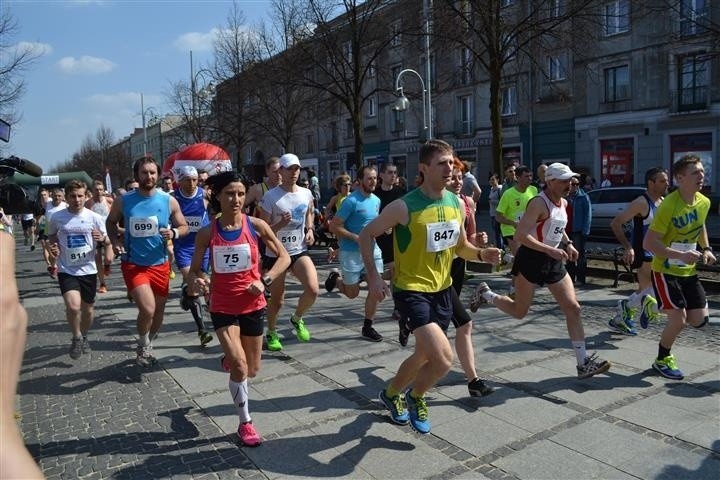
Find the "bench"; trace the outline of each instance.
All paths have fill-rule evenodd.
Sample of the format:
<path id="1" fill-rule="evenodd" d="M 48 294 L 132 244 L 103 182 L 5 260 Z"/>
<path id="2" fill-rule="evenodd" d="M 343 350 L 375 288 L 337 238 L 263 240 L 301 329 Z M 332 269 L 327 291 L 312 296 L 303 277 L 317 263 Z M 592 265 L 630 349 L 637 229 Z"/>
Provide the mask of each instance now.
<path id="1" fill-rule="evenodd" d="M 612 250 L 607 250 L 600 248 L 590 249 L 586 251 L 586 260 L 593 260 L 608 261 L 613 263 L 614 271 L 614 277 L 613 288 L 617 288 L 619 281 L 622 277 L 630 277 L 629 281 L 634 282 L 636 279 L 635 273 L 633 269 L 623 261 L 623 258 L 625 251 L 623 247 L 617 247 Z"/>

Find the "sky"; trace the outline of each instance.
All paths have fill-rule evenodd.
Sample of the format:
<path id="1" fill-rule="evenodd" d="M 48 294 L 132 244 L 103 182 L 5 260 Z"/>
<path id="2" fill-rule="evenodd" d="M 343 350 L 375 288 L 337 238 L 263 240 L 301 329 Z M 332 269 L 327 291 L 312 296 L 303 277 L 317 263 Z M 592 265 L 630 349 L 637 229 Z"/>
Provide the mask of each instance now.
<path id="1" fill-rule="evenodd" d="M 189 81 L 191 49 L 196 71 L 212 62 L 212 40 L 214 33 L 225 25 L 232 8 L 232 0 L 50 0 L 0 0 L 18 23 L 18 32 L 4 42 L 15 44 L 25 42 L 41 55 L 24 74 L 27 90 L 17 107 L 23 118 L 13 126 L 9 144 L 1 145 L 3 156 L 12 154 L 35 162 L 49 172 L 80 149 L 83 140 L 104 125 L 112 131 L 116 141 L 132 133 L 134 128 L 142 126 L 140 94 L 143 93 L 146 115 L 170 113 L 165 101 L 171 82 Z M 248 23 L 254 23 L 264 18 L 269 8 L 269 0 L 236 0 Z"/>

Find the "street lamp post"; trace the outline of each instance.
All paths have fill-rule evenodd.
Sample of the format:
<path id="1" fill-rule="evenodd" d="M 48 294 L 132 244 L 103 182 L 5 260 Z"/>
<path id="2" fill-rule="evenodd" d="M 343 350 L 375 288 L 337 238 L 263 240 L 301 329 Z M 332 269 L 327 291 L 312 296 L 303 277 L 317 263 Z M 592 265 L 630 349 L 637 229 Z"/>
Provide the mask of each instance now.
<path id="1" fill-rule="evenodd" d="M 426 85 L 421 75 L 416 71 L 412 69 L 405 69 L 400 71 L 396 79 L 396 84 L 395 89 L 398 97 L 392 108 L 393 111 L 404 111 L 409 108 L 410 102 L 404 94 L 402 85 L 401 84 L 401 78 L 406 73 L 411 73 L 417 76 L 421 84 L 422 90 L 423 127 L 427 134 L 427 139 L 432 138 L 431 112 L 429 112 L 430 106 L 426 104 L 427 92 Z"/>
<path id="2" fill-rule="evenodd" d="M 144 95 L 141 91 L 140 95 L 141 107 L 141 112 L 143 135 L 143 156 L 147 156 L 147 147 L 148 143 L 147 132 L 146 116 L 147 112 L 151 113 L 150 123 L 153 124 L 154 119 L 158 118 L 156 111 L 152 107 L 144 108 Z M 161 154 L 162 157 L 162 151 Z"/>
<path id="3" fill-rule="evenodd" d="M 198 92 L 197 84 L 198 82 L 198 76 L 208 74 L 212 77 L 212 71 L 203 68 L 195 72 L 192 51 L 190 51 L 190 72 L 191 106 L 191 113 L 194 130 L 193 134 L 196 141 L 202 141 L 200 130 L 198 125 L 199 109 L 198 101 L 200 96 L 203 98 L 214 94 L 215 88 L 214 84 L 212 80 L 207 84 Z"/>
<path id="4" fill-rule="evenodd" d="M 398 97 L 392 109 L 395 111 L 404 111 L 409 107 L 410 103 L 403 93 L 403 88 L 400 84 L 401 78 L 404 73 L 412 73 L 416 75 L 420 81 L 422 88 L 423 116 L 423 127 L 426 132 L 426 139 L 433 139 L 432 109 L 431 82 L 432 84 L 431 73 L 430 42 L 430 12 L 432 0 L 424 0 L 423 3 L 425 46 L 425 79 L 416 71 L 412 69 L 404 69 L 397 75 L 395 89 Z"/>

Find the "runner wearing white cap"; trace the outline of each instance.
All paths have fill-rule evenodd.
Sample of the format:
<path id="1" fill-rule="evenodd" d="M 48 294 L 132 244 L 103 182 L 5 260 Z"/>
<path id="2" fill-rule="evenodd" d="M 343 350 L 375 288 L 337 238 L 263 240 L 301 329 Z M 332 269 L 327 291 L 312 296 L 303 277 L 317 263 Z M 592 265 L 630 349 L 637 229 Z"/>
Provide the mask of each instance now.
<path id="1" fill-rule="evenodd" d="M 305 326 L 303 315 L 314 303 L 319 293 L 316 269 L 307 251 L 309 245 L 314 244 L 314 202 L 310 189 L 299 187 L 296 183 L 299 177 L 301 164 L 296 155 L 289 153 L 280 156 L 280 168 L 281 184 L 267 192 L 260 202 L 258 211 L 261 218 L 268 223 L 290 255 L 291 261 L 289 269 L 302 284 L 303 290 L 294 313 L 290 320 L 299 341 L 307 343 L 310 339 L 310 333 Z M 284 300 L 286 271 L 268 285 L 272 300 L 268 307 L 268 326 L 267 339 L 268 349 L 272 351 L 282 350 L 282 345 L 276 330 L 277 317 Z M 267 251 L 263 263 L 263 271 L 270 270 L 277 258 L 273 252 Z"/>
<path id="2" fill-rule="evenodd" d="M 206 307 L 203 296 L 198 293 L 193 284 L 188 281 L 189 272 L 195 248 L 195 238 L 199 230 L 210 223 L 208 212 L 208 203 L 203 188 L 198 186 L 198 172 L 194 166 L 187 165 L 177 168 L 175 172 L 179 188 L 175 189 L 171 194 L 177 201 L 188 225 L 188 235 L 173 240 L 175 262 L 183 277 L 180 304 L 182 309 L 191 312 L 197 328 L 198 336 L 201 346 L 207 345 L 214 337 L 206 331 L 203 318 Z M 204 272 L 209 272 L 209 253 L 206 249 L 201 267 Z"/>
<path id="3" fill-rule="evenodd" d="M 568 331 L 576 357 L 578 378 L 585 378 L 607 371 L 611 366 L 609 362 L 598 358 L 595 354 L 587 356 L 585 338 L 581 315 L 573 284 L 565 268 L 565 260 L 575 261 L 579 254 L 565 232 L 567 217 L 565 197 L 569 194 L 571 178 L 580 176 L 562 163 L 552 163 L 545 172 L 546 189 L 530 201 L 516 229 L 514 240 L 520 245 L 513 266 L 512 273 L 515 277 L 515 300 L 493 293 L 484 281 L 478 285 L 469 306 L 474 313 L 481 303 L 490 303 L 506 313 L 520 319 L 526 316 L 533 300 L 535 288 L 546 284 L 565 316 Z"/>

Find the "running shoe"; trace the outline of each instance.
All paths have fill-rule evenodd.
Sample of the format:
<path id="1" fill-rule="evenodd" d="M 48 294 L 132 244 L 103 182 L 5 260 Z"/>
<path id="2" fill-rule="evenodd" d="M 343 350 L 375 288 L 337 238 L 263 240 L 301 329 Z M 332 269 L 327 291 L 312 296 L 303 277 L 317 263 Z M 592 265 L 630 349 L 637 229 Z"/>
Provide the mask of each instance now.
<path id="1" fill-rule="evenodd" d="M 30 247 L 30 251 L 34 251 L 36 247 L 33 243 Z"/>
<path id="2" fill-rule="evenodd" d="M 380 334 L 371 326 L 364 326 L 362 329 L 362 336 L 374 342 L 380 342 L 383 338 L 381 334 Z"/>
<path id="3" fill-rule="evenodd" d="M 310 338 L 310 334 L 309 330 L 305 326 L 304 321 L 302 317 L 296 318 L 294 314 L 290 317 L 290 321 L 295 331 L 297 339 L 302 342 L 309 342 Z"/>
<path id="4" fill-rule="evenodd" d="M 611 363 L 605 360 L 598 358 L 596 353 L 594 353 L 590 356 L 586 357 L 582 366 L 576 366 L 578 379 L 584 379 L 607 371 L 611 367 Z"/>
<path id="5" fill-rule="evenodd" d="M 171 269 L 169 275 L 169 277 L 171 280 L 176 278 L 176 274 L 173 269 Z"/>
<path id="6" fill-rule="evenodd" d="M 82 354 L 88 354 L 92 352 L 91 345 L 90 347 L 90 343 L 87 338 L 88 337 L 83 337 L 82 340 L 81 346 Z"/>
<path id="7" fill-rule="evenodd" d="M 244 446 L 251 447 L 256 447 L 262 444 L 262 439 L 260 435 L 256 432 L 252 423 L 248 422 L 249 423 L 241 423 L 238 428 L 237 432 L 241 442 Z"/>
<path id="8" fill-rule="evenodd" d="M 669 379 L 678 380 L 682 380 L 684 376 L 681 370 L 678 369 L 676 361 L 674 355 L 669 355 L 662 359 L 657 359 L 653 362 L 652 367 L 655 370 L 662 376 Z"/>
<path id="9" fill-rule="evenodd" d="M 56 279 L 58 270 L 57 266 L 49 266 L 48 265 L 47 270 L 51 278 Z"/>
<path id="10" fill-rule="evenodd" d="M 393 314 L 393 318 L 398 322 L 399 331 L 398 338 L 400 344 L 404 347 L 407 345 L 410 333 L 411 333 L 407 325 L 407 319 L 403 318 L 398 310 L 394 310 Z"/>
<path id="11" fill-rule="evenodd" d="M 99 292 L 97 293 L 101 293 L 103 294 L 108 292 L 108 291 L 107 287 L 105 283 L 101 283 L 101 284 L 97 291 Z"/>
<path id="12" fill-rule="evenodd" d="M 403 396 L 399 394 L 391 398 L 386 396 L 386 392 L 384 389 L 379 392 L 378 397 L 380 400 L 390 412 L 390 415 L 393 422 L 400 425 L 407 425 L 409 422 L 409 414 L 406 408 L 403 400 Z"/>
<path id="13" fill-rule="evenodd" d="M 647 329 L 650 322 L 654 323 L 658 321 L 659 315 L 657 309 L 657 302 L 655 298 L 650 295 L 644 295 L 642 299 L 640 317 L 640 324 L 643 329 Z"/>
<path id="14" fill-rule="evenodd" d="M 637 332 L 633 325 L 629 325 L 625 323 L 620 315 L 616 314 L 608 323 L 608 327 L 613 331 L 626 335 L 632 336 L 637 335 Z"/>
<path id="15" fill-rule="evenodd" d="M 153 365 L 157 363 L 157 359 L 153 356 L 152 351 L 151 345 L 142 346 L 138 345 L 136 349 L 137 356 L 136 363 L 140 366 L 144 367 L 148 367 Z"/>
<path id="16" fill-rule="evenodd" d="M 628 299 L 618 301 L 617 308 L 618 312 L 621 316 L 625 324 L 632 328 L 635 326 L 634 321 L 636 310 L 630 307 Z"/>
<path id="17" fill-rule="evenodd" d="M 111 264 L 104 264 L 104 274 L 106 277 L 110 275 L 111 273 Z"/>
<path id="18" fill-rule="evenodd" d="M 69 351 L 69 356 L 73 359 L 79 359 L 82 354 L 82 338 L 76 338 L 72 337 L 71 344 Z"/>
<path id="19" fill-rule="evenodd" d="M 483 380 L 478 377 L 468 383 L 468 389 L 470 396 L 477 397 L 481 397 L 489 395 L 493 393 L 495 389 L 485 384 Z"/>
<path id="20" fill-rule="evenodd" d="M 226 372 L 230 372 L 231 368 L 229 363 L 226 359 L 226 356 L 224 355 L 220 358 L 221 369 Z"/>
<path id="21" fill-rule="evenodd" d="M 337 281 L 340 276 L 340 275 L 337 269 L 333 269 L 330 273 L 324 284 L 327 291 L 327 292 L 331 292 L 335 289 L 337 285 Z"/>
<path id="22" fill-rule="evenodd" d="M 268 350 L 273 351 L 281 351 L 283 348 L 278 335 L 275 331 L 268 331 L 266 336 L 267 342 L 267 346 Z"/>
<path id="23" fill-rule="evenodd" d="M 489 287 L 486 282 L 480 282 L 477 286 L 471 298 L 470 303 L 470 309 L 473 313 L 477 311 L 480 305 L 489 303 L 483 296 L 483 294 L 491 291 Z"/>
<path id="24" fill-rule="evenodd" d="M 213 336 L 207 332 L 203 331 L 202 331 L 198 333 L 198 335 L 201 346 L 205 346 L 213 340 Z"/>
<path id="25" fill-rule="evenodd" d="M 405 398 L 407 404 L 411 428 L 417 432 L 423 434 L 429 434 L 431 427 L 428 415 L 428 407 L 424 395 L 419 398 L 414 398 L 410 393 L 409 389 L 405 394 Z"/>

